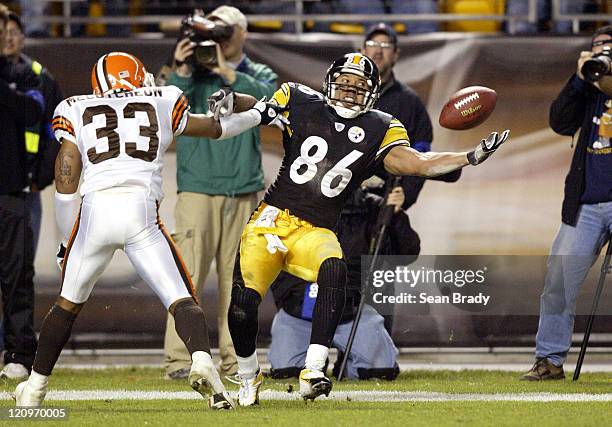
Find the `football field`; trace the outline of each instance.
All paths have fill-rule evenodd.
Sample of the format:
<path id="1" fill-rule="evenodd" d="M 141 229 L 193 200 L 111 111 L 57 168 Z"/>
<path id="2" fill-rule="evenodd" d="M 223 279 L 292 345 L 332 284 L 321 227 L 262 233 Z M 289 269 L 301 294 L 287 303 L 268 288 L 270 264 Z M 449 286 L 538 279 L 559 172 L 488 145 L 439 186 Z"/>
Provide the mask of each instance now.
<path id="1" fill-rule="evenodd" d="M 52 378 L 45 406 L 69 408 L 69 417 L 59 425 L 194 425 L 198 424 L 223 425 L 258 425 L 270 423 L 277 425 L 474 425 L 525 425 L 552 426 L 605 425 L 612 412 L 612 373 L 584 373 L 576 384 L 570 380 L 535 383 L 520 382 L 516 372 L 486 371 L 413 371 L 402 373 L 396 381 L 344 381 L 340 384 L 336 383 L 330 397 L 306 403 L 299 398 L 297 380 L 266 380 L 262 388 L 261 405 L 230 412 L 214 412 L 208 409 L 203 399 L 189 388 L 185 381 L 163 380 L 163 370 L 158 368 L 122 368 L 118 369 L 57 369 Z M 16 381 L 3 381 L 0 390 L 0 405 L 6 407 L 14 404 L 11 397 Z M 228 382 L 229 389 L 235 393 L 237 386 Z M 18 425 L 41 422 L 21 420 Z"/>

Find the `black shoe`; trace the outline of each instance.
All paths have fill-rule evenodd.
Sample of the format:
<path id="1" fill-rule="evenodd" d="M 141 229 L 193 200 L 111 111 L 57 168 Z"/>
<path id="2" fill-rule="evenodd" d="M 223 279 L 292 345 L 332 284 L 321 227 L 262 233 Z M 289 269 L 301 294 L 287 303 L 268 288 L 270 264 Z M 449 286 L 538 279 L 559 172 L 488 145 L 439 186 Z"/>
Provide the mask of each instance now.
<path id="1" fill-rule="evenodd" d="M 222 392 L 224 393 L 219 393 L 215 394 L 209 398 L 208 404 L 211 409 L 216 410 L 230 410 L 235 409 L 235 405 L 234 405 L 233 401 L 227 392 Z"/>
<path id="2" fill-rule="evenodd" d="M 537 359 L 532 368 L 526 373 L 521 376 L 521 380 L 531 381 L 550 380 L 557 380 L 564 379 L 565 377 L 563 369 L 563 366 L 558 367 L 556 366 L 546 358 Z"/>

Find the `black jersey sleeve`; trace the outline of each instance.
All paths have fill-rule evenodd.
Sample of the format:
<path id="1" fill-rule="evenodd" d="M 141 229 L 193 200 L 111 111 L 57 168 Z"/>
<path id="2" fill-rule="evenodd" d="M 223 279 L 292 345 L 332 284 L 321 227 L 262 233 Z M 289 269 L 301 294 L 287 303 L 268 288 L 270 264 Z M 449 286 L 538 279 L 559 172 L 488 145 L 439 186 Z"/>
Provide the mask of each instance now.
<path id="1" fill-rule="evenodd" d="M 398 119 L 393 118 L 390 122 L 387 130 L 380 144 L 376 153 L 376 161 L 382 161 L 392 148 L 398 146 L 403 146 L 410 147 L 410 141 L 405 127 Z"/>

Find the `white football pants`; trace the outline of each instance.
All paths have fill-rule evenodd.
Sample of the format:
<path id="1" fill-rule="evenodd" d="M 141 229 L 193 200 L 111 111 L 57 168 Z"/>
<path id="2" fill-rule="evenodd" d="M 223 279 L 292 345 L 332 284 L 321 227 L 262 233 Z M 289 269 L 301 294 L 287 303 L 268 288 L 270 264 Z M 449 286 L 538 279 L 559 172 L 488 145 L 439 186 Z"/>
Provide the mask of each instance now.
<path id="1" fill-rule="evenodd" d="M 143 191 L 125 188 L 113 188 L 86 194 L 83 200 L 80 213 L 68 245 L 62 273 L 62 286 L 60 296 L 74 303 L 82 303 L 87 301 L 95 283 L 107 267 L 116 249 L 123 249 L 140 277 L 152 288 L 167 309 L 177 299 L 193 297 L 194 293 L 190 277 L 171 238 L 158 217 L 156 200 L 148 199 Z"/>

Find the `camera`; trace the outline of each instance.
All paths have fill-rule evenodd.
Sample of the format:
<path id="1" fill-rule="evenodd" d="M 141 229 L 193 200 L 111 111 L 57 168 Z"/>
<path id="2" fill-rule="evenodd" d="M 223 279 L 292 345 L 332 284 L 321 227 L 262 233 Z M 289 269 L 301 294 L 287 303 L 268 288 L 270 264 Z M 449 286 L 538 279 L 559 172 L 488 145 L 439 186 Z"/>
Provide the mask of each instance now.
<path id="1" fill-rule="evenodd" d="M 612 64 L 612 48 L 609 46 L 604 47 L 602 52 L 596 54 L 591 58 L 584 62 L 581 69 L 581 72 L 585 79 L 587 81 L 591 83 L 596 82 L 603 78 L 605 76 L 611 74 Z"/>
<path id="2" fill-rule="evenodd" d="M 196 45 L 194 49 L 194 54 L 188 59 L 194 67 L 212 68 L 218 64 L 216 46 L 219 43 L 228 40 L 232 37 L 234 30 L 233 26 L 227 25 L 209 20 L 205 16 L 203 11 L 198 9 L 183 18 L 181 24 L 181 31 L 180 40 L 187 38 Z"/>

